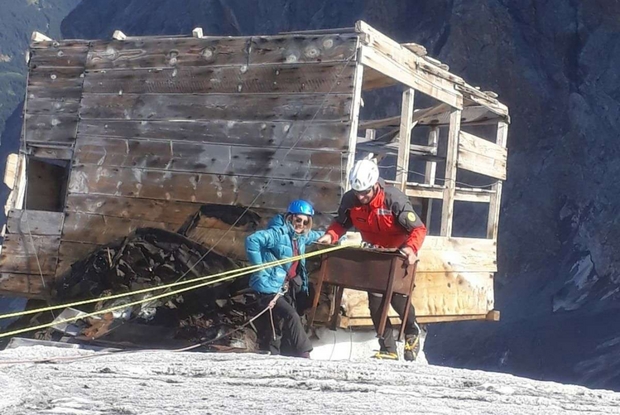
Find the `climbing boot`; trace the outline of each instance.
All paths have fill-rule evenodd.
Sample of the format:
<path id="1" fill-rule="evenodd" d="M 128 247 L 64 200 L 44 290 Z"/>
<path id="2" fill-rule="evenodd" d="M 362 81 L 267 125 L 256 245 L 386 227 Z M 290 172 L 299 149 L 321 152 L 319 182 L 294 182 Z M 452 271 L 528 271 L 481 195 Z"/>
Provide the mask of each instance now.
<path id="1" fill-rule="evenodd" d="M 373 358 L 383 360 L 398 360 L 399 358 L 397 353 L 390 352 L 385 350 L 381 350 L 374 355 Z"/>
<path id="2" fill-rule="evenodd" d="M 404 351 L 404 361 L 414 361 L 416 360 L 420 350 L 419 334 L 415 334 L 411 335 L 407 335 L 405 340 Z"/>

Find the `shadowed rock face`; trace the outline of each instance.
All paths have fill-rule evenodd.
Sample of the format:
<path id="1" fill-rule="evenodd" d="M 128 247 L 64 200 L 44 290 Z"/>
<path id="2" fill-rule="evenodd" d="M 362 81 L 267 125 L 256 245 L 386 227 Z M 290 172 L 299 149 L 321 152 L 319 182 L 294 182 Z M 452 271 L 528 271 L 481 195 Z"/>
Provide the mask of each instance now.
<path id="1" fill-rule="evenodd" d="M 614 374 L 618 359 L 617 297 L 620 289 L 617 257 L 620 229 L 617 225 L 620 195 L 617 177 L 619 172 L 620 72 L 616 70 L 620 63 L 620 2 L 612 0 L 569 1 L 447 0 L 353 0 L 304 2 L 289 0 L 174 1 L 152 0 L 147 3 L 139 0 L 84 1 L 62 22 L 64 37 L 107 38 L 117 28 L 129 35 L 190 33 L 195 26 L 203 27 L 205 34 L 222 35 L 273 33 L 281 31 L 352 26 L 357 19 L 363 19 L 396 40 L 423 43 L 431 55 L 450 65 L 452 71 L 485 90 L 495 90 L 511 110 L 512 123 L 509 138 L 509 173 L 504 189 L 499 246 L 499 266 L 496 307 L 502 311 L 501 323 L 453 324 L 432 327 L 427 343 L 427 357 L 434 363 L 507 371 L 526 376 L 620 389 L 620 381 Z M 398 97 L 386 95 L 376 98 L 374 114 L 367 110 L 366 116 L 381 116 Z M 470 228 L 472 235 L 481 230 Z"/>

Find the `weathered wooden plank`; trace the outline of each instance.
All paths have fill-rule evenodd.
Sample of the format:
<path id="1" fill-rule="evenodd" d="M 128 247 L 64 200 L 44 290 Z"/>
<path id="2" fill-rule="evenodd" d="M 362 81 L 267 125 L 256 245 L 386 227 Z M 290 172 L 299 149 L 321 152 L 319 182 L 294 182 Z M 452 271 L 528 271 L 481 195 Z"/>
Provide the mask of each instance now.
<path id="1" fill-rule="evenodd" d="M 34 42 L 30 43 L 30 48 L 35 50 L 42 49 L 47 50 L 51 49 L 64 48 L 74 48 L 78 50 L 82 50 L 86 51 L 90 43 L 90 40 L 76 39 L 68 39 L 66 40 L 53 40 Z"/>
<path id="2" fill-rule="evenodd" d="M 412 302 L 415 307 L 417 317 L 435 316 L 484 315 L 493 308 L 494 303 L 493 296 L 493 276 L 489 273 L 463 273 L 447 272 L 442 274 L 418 272 L 416 276 L 416 286 L 413 292 Z M 347 316 L 352 319 L 361 319 L 369 317 L 367 292 L 345 289 L 343 304 Z M 389 317 L 398 317 L 394 310 L 390 308 Z"/>
<path id="3" fill-rule="evenodd" d="M 86 140 L 86 136 L 102 136 L 124 138 L 141 138 L 240 145 L 257 146 L 271 146 L 283 148 L 293 147 L 303 149 L 323 149 L 346 150 L 348 146 L 348 133 L 350 129 L 350 123 L 332 122 L 315 122 L 311 123 L 293 122 L 241 121 L 222 121 L 218 120 L 204 121 L 185 120 L 181 121 L 135 121 L 86 119 L 79 122 L 79 140 Z"/>
<path id="4" fill-rule="evenodd" d="M 484 272 L 476 273 L 450 273 L 442 274 L 421 272 L 416 274 L 416 288 L 414 289 L 412 302 L 416 307 L 416 315 L 452 315 L 485 314 L 494 308 L 493 279 L 493 274 Z"/>
<path id="5" fill-rule="evenodd" d="M 73 114 L 77 117 L 79 106 L 79 99 L 75 98 L 63 98 L 29 98 L 27 105 L 27 114 L 33 116 L 37 115 L 56 116 Z"/>
<path id="6" fill-rule="evenodd" d="M 411 88 L 415 89 L 456 108 L 462 108 L 463 104 L 462 95 L 457 91 L 453 87 L 449 82 L 442 79 L 417 70 L 400 64 L 389 56 L 379 51 L 367 46 L 361 46 L 361 60 L 362 64 L 380 72 L 402 83 Z"/>
<path id="7" fill-rule="evenodd" d="M 43 66 L 66 67 L 84 67 L 86 60 L 88 49 L 88 45 L 78 45 L 74 46 L 64 46 L 44 48 L 30 48 L 30 59 L 29 64 L 31 68 Z"/>
<path id="8" fill-rule="evenodd" d="M 28 99 L 49 98 L 57 99 L 61 98 L 70 99 L 79 99 L 82 94 L 82 85 L 78 86 L 64 88 L 60 87 L 58 88 L 54 87 L 38 86 L 28 86 L 27 93 Z"/>
<path id="9" fill-rule="evenodd" d="M 408 182 L 406 191 L 405 192 L 407 196 L 428 199 L 443 199 L 445 187 L 441 185 L 435 185 L 411 182 Z M 454 200 L 458 201 L 475 202 L 483 203 L 484 202 L 488 203 L 494 192 L 492 190 L 477 188 L 463 188 L 455 187 L 455 193 Z M 387 183 L 396 185 L 395 181 L 386 180 Z"/>
<path id="10" fill-rule="evenodd" d="M 28 99 L 45 98 L 63 98 L 67 99 L 71 98 L 76 99 L 81 96 L 81 89 L 84 78 L 84 69 L 80 67 L 39 67 L 35 68 L 31 68 L 29 72 L 28 83 Z"/>
<path id="11" fill-rule="evenodd" d="M 352 98 L 350 94 L 290 94 L 286 95 L 222 94 L 189 95 L 185 94 L 104 94 L 84 94 L 82 99 L 81 118 L 153 120 L 183 119 L 188 120 L 212 120 L 210 119 L 255 121 L 262 120 L 293 120 L 297 121 L 322 120 L 348 120 L 350 114 Z"/>
<path id="12" fill-rule="evenodd" d="M 205 205 L 198 203 L 179 202 L 172 200 L 160 200 L 85 194 L 68 194 L 66 211 L 71 212 L 95 214 L 137 220 L 175 224 L 181 227 L 187 220 L 191 218 Z M 277 214 L 283 213 L 284 209 L 264 209 L 253 207 L 233 226 L 237 230 L 256 230 L 266 228 L 269 220 Z M 222 211 L 232 211 L 229 205 L 209 205 L 209 209 L 204 213 L 196 223 L 196 227 L 223 229 L 229 229 L 234 222 L 225 222 L 220 216 Z M 332 215 L 316 213 L 314 220 L 314 226 L 328 226 L 332 219 Z M 236 221 L 240 214 L 233 211 L 230 216 Z M 212 216 L 207 212 L 213 212 Z"/>
<path id="13" fill-rule="evenodd" d="M 35 236 L 12 234 L 6 234 L 4 240 L 2 250 L 0 257 L 0 272 L 7 273 L 14 273 L 54 275 L 57 260 L 60 238 L 57 236 Z"/>
<path id="14" fill-rule="evenodd" d="M 63 146 L 46 145 L 45 143 L 38 144 L 30 143 L 29 142 L 28 147 L 31 157 L 47 159 L 67 160 L 71 160 L 73 155 L 73 151 L 71 147 Z"/>
<path id="15" fill-rule="evenodd" d="M 400 190 L 405 192 L 407 183 L 409 168 L 409 159 L 411 143 L 411 131 L 414 126 L 413 117 L 415 89 L 407 88 L 402 95 L 402 105 L 398 148 L 397 163 L 396 181 Z"/>
<path id="16" fill-rule="evenodd" d="M 38 274 L 34 275 L 26 274 L 4 273 L 0 273 L 0 295 L 13 296 L 37 299 L 47 298 L 51 288 L 54 284 L 54 275 L 46 275 L 42 277 Z"/>
<path id="17" fill-rule="evenodd" d="M 153 171 L 139 169 L 90 166 L 73 166 L 69 183 L 69 192 L 74 193 L 102 194 L 163 200 L 173 200 L 202 203 L 230 204 L 263 208 L 283 209 L 294 199 L 303 198 L 312 202 L 318 211 L 329 212 L 334 211 L 341 198 L 340 183 L 312 182 L 293 180 L 268 179 L 264 177 L 247 177 Z M 258 195 L 264 187 L 263 194 Z"/>
<path id="18" fill-rule="evenodd" d="M 413 116 L 413 120 L 418 125 L 428 125 L 438 127 L 445 126 L 449 126 L 449 119 L 451 111 L 451 107 L 446 104 L 439 104 L 438 106 L 415 110 Z M 485 107 L 481 106 L 469 106 L 463 108 L 461 115 L 461 125 L 470 124 L 480 125 L 488 122 L 489 123 L 497 122 L 499 118 Z M 400 116 L 396 116 L 383 119 L 369 120 L 362 121 L 360 124 L 360 129 L 372 129 L 392 127 L 399 127 L 400 123 Z"/>
<path id="19" fill-rule="evenodd" d="M 26 189 L 26 159 L 24 154 L 15 155 L 14 158 L 12 153 L 7 160 L 7 171 L 5 171 L 5 183 L 12 189 L 8 196 L 4 207 L 5 215 L 8 215 L 9 210 L 13 208 L 20 209 L 23 207 Z M 7 172 L 15 174 L 11 177 L 7 177 Z"/>
<path id="20" fill-rule="evenodd" d="M 361 38 L 363 42 L 406 68 L 413 69 L 420 75 L 426 78 L 435 79 L 433 83 L 437 85 L 441 84 L 450 85 L 454 89 L 460 92 L 469 100 L 485 106 L 497 114 L 507 117 L 508 113 L 507 107 L 496 100 L 489 95 L 465 83 L 463 79 L 451 73 L 446 69 L 439 66 L 440 62 L 426 56 L 422 58 L 398 43 L 371 27 L 363 21 L 356 22 L 356 30 L 363 34 Z M 460 109 L 461 107 L 455 106 Z"/>
<path id="21" fill-rule="evenodd" d="M 506 148 L 473 135 L 461 131 L 459 135 L 458 158 L 458 166 L 464 169 L 496 178 L 502 180 L 506 179 L 507 152 Z"/>
<path id="22" fill-rule="evenodd" d="M 346 173 L 352 170 L 354 166 L 357 142 L 358 126 L 360 113 L 360 109 L 362 105 L 362 87 L 364 70 L 364 66 L 358 63 L 356 67 L 354 86 L 353 101 L 352 100 L 350 119 L 351 127 L 348 133 L 348 153 L 345 167 Z M 348 180 L 342 178 L 344 190 L 349 190 L 350 185 Z"/>
<path id="23" fill-rule="evenodd" d="M 464 150 L 498 160 L 505 163 L 507 159 L 507 151 L 505 147 L 463 131 L 460 131 L 459 136 L 459 147 Z"/>
<path id="24" fill-rule="evenodd" d="M 93 43 L 86 62 L 87 69 L 129 68 L 179 67 L 188 66 L 227 65 L 242 65 L 248 63 L 248 52 L 250 38 L 220 38 L 204 37 L 202 38 L 147 38 L 127 39 L 123 41 L 97 41 Z"/>
<path id="25" fill-rule="evenodd" d="M 250 64 L 277 63 L 316 62 L 322 62 L 354 60 L 358 41 L 358 34 L 329 34 L 331 35 L 310 36 L 296 35 L 269 37 L 252 37 L 249 60 Z"/>
<path id="26" fill-rule="evenodd" d="M 331 63 L 318 65 L 299 64 L 295 65 L 279 65 L 207 67 L 195 67 L 93 71 L 87 72 L 84 82 L 84 93 L 258 93 L 351 93 L 353 86 L 353 78 L 354 64 L 344 68 L 342 64 Z"/>
<path id="27" fill-rule="evenodd" d="M 123 197 L 116 197 L 105 195 L 77 194 L 68 194 L 66 211 L 72 212 L 96 214 L 107 216 L 154 222 L 164 222 L 180 226 L 197 213 L 204 204 L 198 203 L 180 202 L 172 200 L 158 200 Z M 252 209 L 252 211 L 268 218 L 272 216 L 275 212 L 266 210 Z M 210 227 L 217 226 L 206 219 L 200 219 L 200 226 Z M 247 221 L 241 220 L 237 226 L 243 226 Z"/>
<path id="28" fill-rule="evenodd" d="M 72 264 L 86 257 L 101 246 L 93 244 L 65 241 L 61 241 L 60 244 L 58 256 L 58 263 L 56 271 L 56 278 L 61 276 L 70 269 Z"/>
<path id="29" fill-rule="evenodd" d="M 111 217 L 102 215 L 67 212 L 63 228 L 62 238 L 63 242 L 66 241 L 104 245 L 127 236 L 136 229 L 146 227 L 164 229 L 171 231 L 176 231 L 179 225 L 162 222 L 158 222 Z"/>
<path id="30" fill-rule="evenodd" d="M 450 118 L 450 125 L 448 135 L 447 152 L 445 170 L 445 184 L 443 196 L 440 235 L 450 237 L 452 232 L 453 224 L 453 213 L 455 194 L 457 166 L 458 144 L 458 140 L 460 128 L 461 111 L 457 109 L 452 111 Z"/>
<path id="31" fill-rule="evenodd" d="M 418 271 L 421 272 L 431 273 L 435 272 L 440 273 L 448 271 L 451 272 L 497 272 L 497 245 L 495 241 L 489 239 L 467 238 L 449 238 L 434 236 L 427 236 L 419 253 L 420 261 L 418 265 Z"/>
<path id="32" fill-rule="evenodd" d="M 492 187 L 494 194 L 490 201 L 487 228 L 487 237 L 497 241 L 501 203 L 502 187 L 503 186 L 502 181 L 498 180 Z M 497 144 L 503 148 L 505 148 L 507 144 L 508 124 L 505 122 L 499 122 L 497 128 Z"/>
<path id="33" fill-rule="evenodd" d="M 70 144 L 74 142 L 78 123 L 78 119 L 77 115 L 32 115 L 26 114 L 24 128 L 25 141 L 30 142 L 54 143 L 63 144 Z"/>
<path id="34" fill-rule="evenodd" d="M 15 153 L 11 153 L 7 156 L 4 175 L 4 182 L 9 189 L 13 189 L 17 180 L 19 163 L 19 155 Z"/>
<path id="35" fill-rule="evenodd" d="M 34 235 L 60 235 L 64 216 L 64 212 L 55 212 L 28 210 L 23 210 L 11 209 L 7 217 L 7 227 L 9 234 L 22 234 L 29 235 L 30 233 Z"/>
<path id="36" fill-rule="evenodd" d="M 116 197 L 105 195 L 77 194 L 68 194 L 67 201 L 66 211 L 71 212 L 97 214 L 104 216 L 110 216 L 123 218 L 156 222 L 166 222 L 181 225 L 199 210 L 202 204 L 198 203 L 179 202 L 175 201 L 146 199 L 122 197 Z"/>
<path id="37" fill-rule="evenodd" d="M 433 161 L 427 161 L 425 164 L 424 184 L 434 187 L 436 179 L 436 172 L 437 162 Z M 435 149 L 435 155 L 437 152 L 439 133 L 439 127 L 433 126 L 430 130 L 428 135 L 427 144 L 431 147 Z M 425 215 L 424 222 L 430 229 L 432 216 L 432 207 L 433 203 L 429 200 L 425 203 L 425 212 L 422 214 Z M 455 197 L 458 201 L 458 192 L 456 192 Z"/>
<path id="38" fill-rule="evenodd" d="M 506 165 L 500 161 L 464 150 L 459 152 L 458 167 L 470 171 L 502 180 L 506 180 Z"/>
<path id="39" fill-rule="evenodd" d="M 177 142 L 171 141 L 152 141 L 89 137 L 88 140 L 77 140 L 74 162 L 78 164 L 93 164 L 101 166 L 124 167 L 134 167 L 159 170 L 234 175 L 253 175 L 257 172 L 270 177 L 289 178 L 318 181 L 339 181 L 341 177 L 340 167 L 343 159 L 343 154 L 332 151 L 321 151 L 251 147 Z"/>

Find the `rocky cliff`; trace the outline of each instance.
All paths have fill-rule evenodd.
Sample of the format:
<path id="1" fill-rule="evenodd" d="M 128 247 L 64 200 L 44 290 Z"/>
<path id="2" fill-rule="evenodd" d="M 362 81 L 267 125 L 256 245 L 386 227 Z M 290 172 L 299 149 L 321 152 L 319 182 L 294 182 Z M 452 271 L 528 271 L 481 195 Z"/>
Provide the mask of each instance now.
<path id="1" fill-rule="evenodd" d="M 188 33 L 198 25 L 208 34 L 267 34 L 282 31 L 352 26 L 360 18 L 397 40 L 422 43 L 433 56 L 450 65 L 452 71 L 484 89 L 496 91 L 511 110 L 512 122 L 509 139 L 509 177 L 505 186 L 501 220 L 496 305 L 502 312 L 501 323 L 455 324 L 431 327 L 426 356 L 435 363 L 503 371 L 538 378 L 620 389 L 616 368 L 620 361 L 620 330 L 615 323 L 620 279 L 616 252 L 620 244 L 616 213 L 620 208 L 617 176 L 620 164 L 615 162 L 619 152 L 620 92 L 617 67 L 620 62 L 620 1 L 614 0 L 513 0 L 416 0 L 352 0 L 303 2 L 295 0 L 204 0 L 169 1 L 163 0 L 84 0 L 61 24 L 64 37 L 107 38 L 117 28 L 129 35 Z"/>

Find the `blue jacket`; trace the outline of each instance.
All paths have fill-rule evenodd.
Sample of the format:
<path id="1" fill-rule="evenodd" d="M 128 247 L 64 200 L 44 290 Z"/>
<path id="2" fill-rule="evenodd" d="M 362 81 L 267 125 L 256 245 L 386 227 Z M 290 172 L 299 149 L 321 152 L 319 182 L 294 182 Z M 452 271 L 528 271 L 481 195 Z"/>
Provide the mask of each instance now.
<path id="1" fill-rule="evenodd" d="M 313 231 L 303 235 L 297 235 L 290 223 L 285 222 L 284 215 L 277 215 L 268 223 L 268 229 L 256 232 L 247 237 L 245 242 L 247 258 L 252 265 L 256 265 L 293 257 L 293 247 L 292 242 L 293 238 L 297 238 L 299 254 L 305 253 L 306 246 L 314 242 L 323 235 L 323 232 Z M 291 262 L 255 272 L 250 279 L 250 287 L 260 293 L 268 294 L 277 293 L 284 283 L 288 271 L 291 266 Z M 298 265 L 297 273 L 302 279 L 302 288 L 307 294 L 308 290 L 308 277 L 305 265 L 305 259 L 301 259 Z"/>

